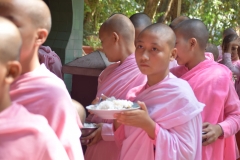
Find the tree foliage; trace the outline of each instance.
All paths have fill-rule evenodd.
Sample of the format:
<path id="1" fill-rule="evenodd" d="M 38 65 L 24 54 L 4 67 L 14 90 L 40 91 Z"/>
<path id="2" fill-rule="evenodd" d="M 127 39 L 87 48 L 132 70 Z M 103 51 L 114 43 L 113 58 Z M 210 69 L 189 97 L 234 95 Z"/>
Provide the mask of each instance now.
<path id="1" fill-rule="evenodd" d="M 222 40 L 222 31 L 227 28 L 231 27 L 237 29 L 238 26 L 239 28 L 240 22 L 240 16 L 239 18 L 240 12 L 240 0 L 234 0 L 236 1 L 230 0 L 214 0 L 210 1 L 206 0 L 202 1 L 198 0 L 188 0 L 188 3 L 192 5 L 191 6 L 185 13 L 187 15 L 191 18 L 196 18 L 200 19 L 205 23 L 209 30 L 210 37 L 209 41 L 212 43 L 216 44 L 220 44 Z"/>
<path id="2" fill-rule="evenodd" d="M 129 17 L 133 14 L 140 12 L 144 12 L 150 16 L 154 22 L 159 21 L 168 24 L 175 18 L 176 4 L 178 0 L 85 0 L 84 12 L 85 16 L 84 23 L 84 44 L 88 43 L 97 38 L 92 38 L 97 36 L 100 25 L 110 16 L 115 13 L 120 13 L 124 14 Z M 240 23 L 240 0 L 182 0 L 181 11 L 181 15 L 185 15 L 191 18 L 197 18 L 202 20 L 207 26 L 209 30 L 210 36 L 210 42 L 216 45 L 220 44 L 222 40 L 222 31 L 229 27 L 235 28 L 239 27 Z"/>
<path id="3" fill-rule="evenodd" d="M 135 13 L 142 12 L 143 12 L 144 8 L 144 1 L 142 0 L 134 1 L 136 0 L 123 0 L 125 1 L 119 0 L 85 0 L 84 9 L 84 39 L 83 44 L 86 45 L 94 46 L 95 47 L 99 45 L 100 43 L 97 37 L 98 32 L 102 23 L 109 17 L 113 14 L 116 13 L 120 13 L 125 15 L 129 17 L 130 16 Z"/>

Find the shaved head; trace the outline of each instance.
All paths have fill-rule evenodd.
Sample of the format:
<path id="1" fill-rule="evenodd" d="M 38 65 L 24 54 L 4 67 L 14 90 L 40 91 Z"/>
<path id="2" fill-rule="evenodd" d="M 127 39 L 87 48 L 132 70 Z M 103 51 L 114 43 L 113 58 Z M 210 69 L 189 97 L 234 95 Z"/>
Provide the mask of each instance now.
<path id="1" fill-rule="evenodd" d="M 35 25 L 39 28 L 44 28 L 48 30 L 50 33 L 51 25 L 51 16 L 50 11 L 47 5 L 41 0 L 31 0 L 31 4 L 30 2 L 29 4 L 25 2 L 25 7 L 29 7 L 28 13 L 32 20 Z M 36 8 L 37 5 L 37 10 Z"/>
<path id="2" fill-rule="evenodd" d="M 172 28 L 173 28 L 180 23 L 186 20 L 189 20 L 190 18 L 186 16 L 180 16 L 176 18 L 170 23 L 172 24 L 168 25 Z"/>
<path id="3" fill-rule="evenodd" d="M 1 63 L 5 63 L 9 61 L 17 60 L 19 56 L 21 46 L 22 42 L 20 34 L 16 26 L 10 21 L 2 17 L 0 17 L 0 61 Z"/>
<path id="4" fill-rule="evenodd" d="M 110 35 L 111 34 L 114 32 L 118 34 L 121 37 L 123 37 L 123 40 L 127 42 L 134 42 L 135 32 L 134 27 L 132 23 L 129 18 L 121 14 L 115 14 L 113 15 L 103 23 L 100 29 L 100 32 L 105 33 Z"/>
<path id="5" fill-rule="evenodd" d="M 146 14 L 142 13 L 135 13 L 137 14 L 133 14 L 130 18 L 130 19 L 133 24 L 135 28 L 143 28 L 143 29 L 152 24 L 150 17 L 149 18 Z"/>
<path id="6" fill-rule="evenodd" d="M 235 30 L 231 28 L 228 28 L 224 30 L 223 33 L 223 38 L 231 34 L 236 34 L 237 35 L 236 31 Z"/>
<path id="7" fill-rule="evenodd" d="M 190 20 L 186 20 L 180 23 L 176 26 L 173 28 L 174 32 L 179 34 L 186 40 L 190 40 L 188 39 L 194 38 L 196 39 L 200 49 L 204 51 L 208 42 L 209 35 L 208 30 L 204 23 L 201 21 L 197 19 L 188 19 Z"/>
<path id="8" fill-rule="evenodd" d="M 153 24 L 149 26 L 140 33 L 139 37 L 140 37 L 142 33 L 146 32 L 146 31 L 154 33 L 156 36 L 161 37 L 162 40 L 165 40 L 171 49 L 175 47 L 176 39 L 176 37 L 172 29 L 168 26 L 164 24 L 160 23 L 157 23 Z"/>
<path id="9" fill-rule="evenodd" d="M 32 23 L 32 24 L 36 26 L 36 28 L 43 28 L 48 30 L 48 32 L 50 32 L 51 26 L 51 16 L 50 11 L 46 4 L 46 3 L 41 0 L 25 0 L 23 4 L 23 1 L 21 0 L 1 0 L 0 3 L 0 10 L 7 9 L 11 10 L 12 11 L 17 10 L 21 12 L 24 12 L 26 16 L 27 16 L 31 19 Z M 14 18 L 16 17 L 11 17 Z M 9 18 L 11 18 L 10 16 Z"/>

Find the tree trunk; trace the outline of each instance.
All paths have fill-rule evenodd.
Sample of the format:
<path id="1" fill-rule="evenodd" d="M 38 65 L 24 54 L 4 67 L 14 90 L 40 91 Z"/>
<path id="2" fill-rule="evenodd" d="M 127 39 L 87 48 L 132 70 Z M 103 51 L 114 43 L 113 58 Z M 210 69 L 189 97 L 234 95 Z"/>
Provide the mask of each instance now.
<path id="1" fill-rule="evenodd" d="M 165 12 L 164 15 L 158 18 L 158 22 L 164 23 L 166 21 L 171 21 L 177 17 L 180 16 L 181 12 L 181 10 L 182 0 L 162 0 L 160 5 L 157 11 L 159 12 L 157 13 Z"/>
<path id="2" fill-rule="evenodd" d="M 160 4 L 157 10 L 157 13 L 164 13 L 163 15 L 158 18 L 157 22 L 161 23 L 165 23 L 164 22 L 166 19 L 167 15 L 168 15 L 172 5 L 173 0 L 161 0 Z"/>
<path id="3" fill-rule="evenodd" d="M 95 25 L 89 25 L 91 24 L 95 24 L 95 23 L 94 19 L 95 20 L 94 16 L 98 5 L 99 4 L 99 0 L 84 0 L 84 4 L 85 3 L 89 6 L 90 10 L 89 12 L 85 13 L 84 22 L 84 30 L 88 32 L 95 31 Z M 93 27 L 90 27 L 91 26 Z"/>
<path id="4" fill-rule="evenodd" d="M 161 0 L 148 0 L 147 2 L 146 0 L 145 6 L 144 13 L 148 15 L 152 20 L 156 12 L 156 10 L 160 1 Z"/>

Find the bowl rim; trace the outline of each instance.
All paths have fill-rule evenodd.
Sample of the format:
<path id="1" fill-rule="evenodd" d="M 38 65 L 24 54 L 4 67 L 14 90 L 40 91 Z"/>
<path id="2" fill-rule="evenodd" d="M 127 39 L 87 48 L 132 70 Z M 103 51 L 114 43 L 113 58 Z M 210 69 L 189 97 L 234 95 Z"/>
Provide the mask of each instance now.
<path id="1" fill-rule="evenodd" d="M 83 125 L 83 127 L 80 129 L 97 129 L 98 127 L 97 123 L 85 122 Z M 92 124 L 96 125 L 93 127 L 84 127 L 84 126 L 85 123 Z"/>
<path id="2" fill-rule="evenodd" d="M 96 105 L 92 105 L 86 106 L 86 109 L 90 111 L 99 111 L 97 112 L 106 111 L 128 111 L 133 110 L 140 109 L 140 107 L 137 103 L 133 102 L 133 105 L 134 107 L 123 109 L 94 109 L 89 107 L 94 106 Z"/>

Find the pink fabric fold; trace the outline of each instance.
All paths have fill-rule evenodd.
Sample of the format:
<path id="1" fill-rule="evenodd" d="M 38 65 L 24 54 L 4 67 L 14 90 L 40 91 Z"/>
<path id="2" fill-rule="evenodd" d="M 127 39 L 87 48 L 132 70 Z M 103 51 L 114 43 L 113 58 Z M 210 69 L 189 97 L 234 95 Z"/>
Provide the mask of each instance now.
<path id="1" fill-rule="evenodd" d="M 22 106 L 15 103 L 11 105 L 11 106 L 0 113 L 0 160 L 25 160 L 29 159 L 34 160 L 67 160 L 69 159 L 66 152 L 52 129 L 49 126 L 47 120 L 43 117 L 39 115 L 35 115 L 30 113 Z"/>
<path id="2" fill-rule="evenodd" d="M 175 59 L 172 61 L 170 61 L 169 65 L 169 69 L 173 68 L 178 66 L 178 64 L 176 60 Z"/>
<path id="3" fill-rule="evenodd" d="M 209 60 L 213 60 L 214 62 L 214 57 L 212 53 L 210 52 L 205 52 L 205 58 Z"/>
<path id="4" fill-rule="evenodd" d="M 57 77 L 46 68 L 44 64 L 33 71 L 24 74 L 17 78 L 15 82 L 11 86 L 10 90 L 10 94 L 12 101 L 18 103 L 22 105 L 30 112 L 35 114 L 39 114 L 43 116 L 48 120 L 48 124 L 52 127 L 57 136 L 64 147 L 70 159 L 75 159 L 82 160 L 83 156 L 81 147 L 79 139 L 81 135 L 80 127 L 83 127 L 80 121 L 76 110 L 73 104 L 70 96 L 63 81 Z"/>
<path id="5" fill-rule="evenodd" d="M 232 75 L 229 69 L 222 65 L 212 61 L 205 60 L 187 72 L 185 72 L 186 68 L 184 66 L 180 66 L 171 70 L 174 75 L 176 72 L 179 77 L 187 81 L 193 89 L 194 92 L 198 100 L 206 105 L 202 113 L 203 122 L 208 122 L 212 124 L 220 124 L 224 132 L 224 139 L 218 139 L 213 143 L 205 147 L 204 145 L 202 153 L 203 160 L 229 160 L 236 159 L 236 144 L 234 135 L 240 128 L 240 102 L 234 88 L 232 81 Z M 181 76 L 180 71 L 184 71 Z"/>
<path id="6" fill-rule="evenodd" d="M 217 62 L 221 62 L 223 58 L 222 48 L 220 44 L 219 46 L 217 46 L 219 52 L 219 56 Z"/>
<path id="7" fill-rule="evenodd" d="M 156 123 L 160 127 L 155 129 L 157 136 L 154 141 L 150 138 L 145 131 L 140 128 L 128 126 L 118 128 L 115 134 L 116 141 L 118 146 L 122 146 L 120 157 L 120 160 L 157 160 L 161 159 L 166 160 L 191 160 L 201 160 L 201 146 L 202 142 L 201 138 L 202 132 L 202 121 L 200 113 L 205 105 L 199 102 L 198 102 L 189 84 L 185 81 L 177 78 L 170 73 L 164 80 L 146 89 L 145 85 L 137 86 L 128 92 L 127 99 L 134 101 L 143 101 L 146 105 L 150 116 Z M 122 134 L 124 129 L 124 135 Z M 155 153 L 153 152 L 155 147 Z"/>
<path id="8" fill-rule="evenodd" d="M 44 63 L 47 69 L 48 69 L 57 76 L 62 79 L 63 79 L 62 69 L 62 65 L 61 60 L 57 54 L 53 51 L 51 49 L 49 46 L 40 46 L 39 51 L 38 49 L 39 60 L 41 64 Z"/>
<path id="9" fill-rule="evenodd" d="M 100 75 L 98 81 L 98 86 L 97 97 L 99 97 L 103 94 L 109 97 L 113 96 L 119 99 L 125 99 L 127 92 L 132 88 L 145 83 L 146 81 L 146 76 L 141 74 L 140 70 L 139 70 L 135 60 L 135 54 L 132 54 L 126 58 L 122 64 L 118 63 L 115 63 L 107 67 Z M 104 123 L 102 130 L 102 136 L 103 140 L 92 146 L 87 148 L 85 155 L 85 160 L 114 160 L 118 159 L 120 151 L 116 145 L 114 139 L 114 134 L 112 128 L 112 120 L 105 120 L 98 117 L 90 115 L 86 120 L 91 122 L 98 123 Z"/>

